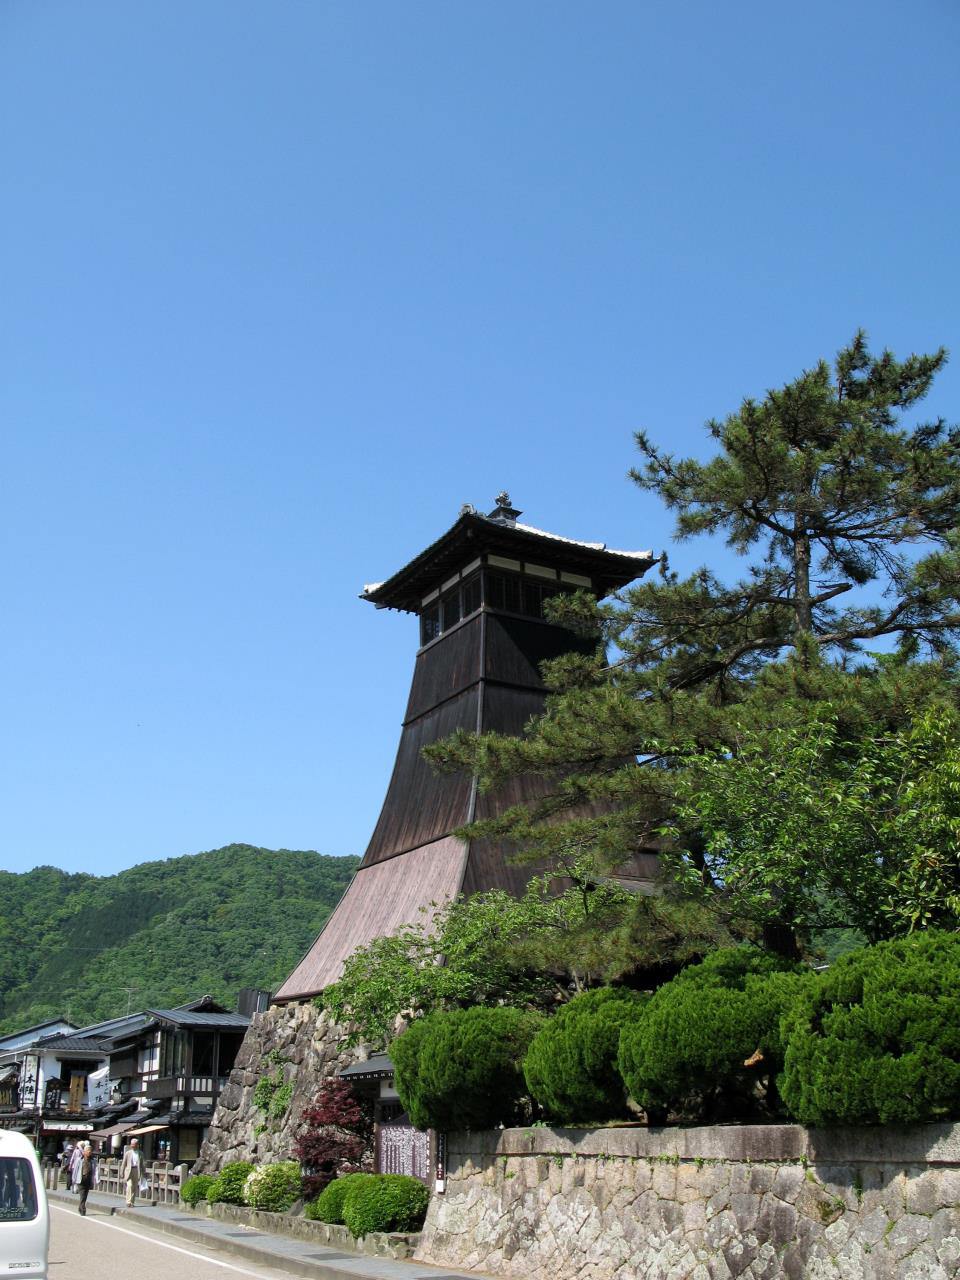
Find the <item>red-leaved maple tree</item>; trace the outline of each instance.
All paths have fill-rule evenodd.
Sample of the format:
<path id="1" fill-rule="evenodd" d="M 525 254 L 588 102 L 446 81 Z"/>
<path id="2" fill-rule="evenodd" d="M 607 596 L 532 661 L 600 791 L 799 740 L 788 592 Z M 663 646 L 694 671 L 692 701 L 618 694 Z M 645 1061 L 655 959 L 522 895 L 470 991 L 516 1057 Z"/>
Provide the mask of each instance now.
<path id="1" fill-rule="evenodd" d="M 346 1080 L 332 1079 L 322 1084 L 312 1105 L 303 1111 L 301 1128 L 294 1145 L 294 1151 L 303 1168 L 305 1197 L 311 1198 L 336 1176 L 360 1169 L 364 1154 L 370 1150 L 373 1129 L 372 1106 L 365 1100 L 357 1097 Z"/>

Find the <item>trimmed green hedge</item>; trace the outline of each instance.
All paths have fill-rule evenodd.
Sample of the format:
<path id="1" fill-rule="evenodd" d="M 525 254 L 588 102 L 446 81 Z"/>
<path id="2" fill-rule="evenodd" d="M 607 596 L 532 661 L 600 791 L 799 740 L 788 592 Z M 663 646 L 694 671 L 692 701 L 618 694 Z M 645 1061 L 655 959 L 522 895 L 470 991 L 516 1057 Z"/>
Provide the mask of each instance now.
<path id="1" fill-rule="evenodd" d="M 774 1081 L 783 1061 L 779 1021 L 805 987 L 816 981 L 812 974 L 751 946 L 719 949 L 700 964 L 688 967 L 658 990 L 635 1019 L 622 1026 L 617 1063 L 630 1096 L 658 1122 L 673 1114 L 685 1119 L 740 1119 L 757 1110 L 757 1083 L 767 1082 L 771 1104 L 776 1105 Z"/>
<path id="2" fill-rule="evenodd" d="M 212 1185 L 208 1188 L 207 1199 L 210 1203 L 218 1202 L 239 1205 L 244 1204 L 243 1193 L 244 1184 L 255 1166 L 250 1162 L 244 1161 L 234 1161 L 226 1164 L 221 1168 Z"/>
<path id="3" fill-rule="evenodd" d="M 184 1180 L 180 1190 L 180 1199 L 193 1208 L 200 1200 L 207 1198 L 207 1193 L 216 1180 L 212 1175 L 199 1174 Z"/>
<path id="4" fill-rule="evenodd" d="M 616 1064 L 621 1026 L 637 1017 L 649 996 L 624 988 L 602 988 L 578 995 L 560 1010 L 534 1037 L 523 1064 L 524 1075 L 530 1094 L 549 1117 L 567 1124 L 601 1123 L 628 1115 L 624 1083 Z"/>
<path id="5" fill-rule="evenodd" d="M 244 1202 L 252 1208 L 273 1212 L 286 1212 L 301 1196 L 302 1186 L 300 1165 L 294 1161 L 282 1161 L 257 1167 L 249 1175 L 244 1186 Z"/>
<path id="6" fill-rule="evenodd" d="M 800 1123 L 817 1125 L 919 1122 L 960 1117 L 960 935 L 930 929 L 841 956 L 783 1020 L 787 1043 L 781 1088 L 785 1102 Z"/>
<path id="7" fill-rule="evenodd" d="M 359 1238 L 373 1232 L 418 1232 L 423 1224 L 429 1200 L 427 1188 L 417 1179 L 401 1175 L 374 1175 L 353 1184 L 346 1194 L 343 1205 L 344 1222 L 354 1238 Z"/>
<path id="8" fill-rule="evenodd" d="M 305 1217 L 330 1224 L 344 1224 L 343 1210 L 344 1202 L 350 1190 L 362 1181 L 376 1177 L 371 1173 L 358 1172 L 341 1176 L 330 1182 L 319 1195 L 305 1207 Z"/>
<path id="9" fill-rule="evenodd" d="M 521 1065 L 530 1043 L 544 1021 L 539 1015 L 510 1007 L 476 1007 L 449 1012 L 435 1012 L 413 1024 L 390 1045 L 390 1055 L 395 1067 L 395 1086 L 405 1110 L 418 1128 L 436 1128 L 442 1131 L 491 1128 L 523 1119 L 523 1102 L 526 1088 Z"/>

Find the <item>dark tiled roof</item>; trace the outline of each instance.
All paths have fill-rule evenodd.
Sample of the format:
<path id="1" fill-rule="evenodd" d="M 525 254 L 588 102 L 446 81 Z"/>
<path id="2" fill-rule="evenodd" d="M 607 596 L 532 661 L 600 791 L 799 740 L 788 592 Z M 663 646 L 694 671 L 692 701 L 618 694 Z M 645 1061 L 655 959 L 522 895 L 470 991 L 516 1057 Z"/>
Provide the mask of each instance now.
<path id="1" fill-rule="evenodd" d="M 110 1041 L 89 1036 L 69 1035 L 45 1037 L 37 1046 L 44 1052 L 58 1053 L 85 1054 L 101 1057 L 109 1052 Z"/>
<path id="2" fill-rule="evenodd" d="M 657 560 L 652 552 L 614 550 L 599 542 L 581 542 L 513 521 L 484 516 L 474 510 L 466 510 L 444 534 L 385 581 L 366 585 L 361 596 L 377 605 L 414 612 L 419 611 L 421 596 L 468 559 L 489 550 L 523 560 L 530 559 L 590 575 L 599 595 L 606 595 L 641 576 Z"/>
<path id="3" fill-rule="evenodd" d="M 341 1070 L 337 1075 L 347 1078 L 359 1078 L 390 1075 L 394 1075 L 394 1065 L 387 1054 L 373 1054 L 367 1061 L 353 1064 Z"/>
<path id="4" fill-rule="evenodd" d="M 197 1012 L 179 1009 L 151 1010 L 148 1012 L 154 1017 L 174 1025 L 185 1027 L 221 1029 L 246 1030 L 250 1023 L 250 1017 L 236 1013 Z"/>

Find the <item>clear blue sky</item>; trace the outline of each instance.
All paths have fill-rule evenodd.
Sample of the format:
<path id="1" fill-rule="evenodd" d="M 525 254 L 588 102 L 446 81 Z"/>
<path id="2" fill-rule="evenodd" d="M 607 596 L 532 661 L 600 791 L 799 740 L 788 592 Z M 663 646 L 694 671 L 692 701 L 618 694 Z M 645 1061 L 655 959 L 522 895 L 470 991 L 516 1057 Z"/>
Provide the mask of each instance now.
<path id="1" fill-rule="evenodd" d="M 0 396 L 3 551 L 0 866 L 17 871 L 43 863 L 98 873 L 233 842 L 362 853 L 386 790 L 416 646 L 416 621 L 359 602 L 362 583 L 383 579 L 451 524 L 464 500 L 485 508 L 504 486 L 532 523 L 572 536 L 661 549 L 670 523 L 626 478 L 638 426 L 679 450 L 704 452 L 703 422 L 834 352 L 860 325 L 899 354 L 946 344 L 956 353 L 926 410 L 960 418 L 960 273 L 957 256 L 960 10 L 954 0 L 806 0 L 805 4 L 532 0 L 326 3 L 322 0 L 0 0 Z M 677 568 L 692 568 L 710 549 L 689 543 L 671 556 Z"/>

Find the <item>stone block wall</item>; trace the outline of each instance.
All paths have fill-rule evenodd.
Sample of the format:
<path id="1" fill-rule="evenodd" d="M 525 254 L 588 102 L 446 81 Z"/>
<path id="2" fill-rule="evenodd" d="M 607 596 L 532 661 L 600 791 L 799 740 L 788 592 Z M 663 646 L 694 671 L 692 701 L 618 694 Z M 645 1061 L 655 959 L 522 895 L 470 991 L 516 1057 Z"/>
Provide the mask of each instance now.
<path id="1" fill-rule="evenodd" d="M 629 1128 L 583 1131 L 535 1127 L 449 1137 L 446 1192 L 433 1196 L 417 1258 L 431 1263 L 535 1280 L 943 1280 L 960 1278 L 960 1125 L 820 1131 L 776 1125 L 663 1129 Z"/>
<path id="2" fill-rule="evenodd" d="M 228 1161 L 241 1160 L 263 1163 L 289 1158 L 304 1107 L 312 1102 L 321 1082 L 343 1067 L 368 1056 L 364 1050 L 344 1050 L 339 1046 L 346 1032 L 309 1001 L 271 1007 L 253 1017 L 226 1086 L 221 1093 L 212 1124 L 192 1172 L 215 1173 Z M 284 1083 L 293 1083 L 292 1097 L 284 1116 L 269 1121 L 253 1103 L 254 1090 L 261 1076 L 280 1070 Z M 277 1065 L 269 1060 L 272 1052 L 283 1060 Z"/>

